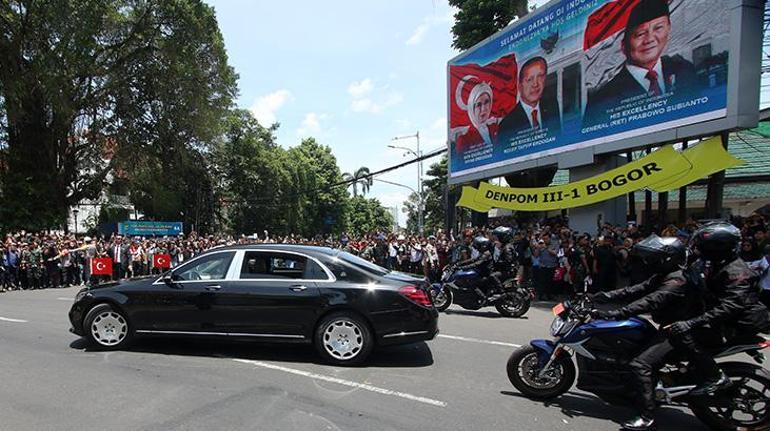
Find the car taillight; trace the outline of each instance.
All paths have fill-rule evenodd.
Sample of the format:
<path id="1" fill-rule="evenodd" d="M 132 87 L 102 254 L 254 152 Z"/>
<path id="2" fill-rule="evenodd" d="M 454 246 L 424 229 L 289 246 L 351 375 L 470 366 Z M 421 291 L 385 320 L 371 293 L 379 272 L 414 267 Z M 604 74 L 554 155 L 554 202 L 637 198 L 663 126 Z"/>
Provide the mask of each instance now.
<path id="1" fill-rule="evenodd" d="M 413 285 L 407 285 L 399 288 L 399 293 L 411 301 L 423 306 L 428 307 L 432 306 L 432 302 L 428 295 L 424 290 L 417 287 Z"/>

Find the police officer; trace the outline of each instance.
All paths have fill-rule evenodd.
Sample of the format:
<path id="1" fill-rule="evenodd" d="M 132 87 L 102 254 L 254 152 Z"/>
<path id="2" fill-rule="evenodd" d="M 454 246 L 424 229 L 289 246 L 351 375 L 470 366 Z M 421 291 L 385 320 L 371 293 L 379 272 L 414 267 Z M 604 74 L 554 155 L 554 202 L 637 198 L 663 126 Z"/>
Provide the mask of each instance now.
<path id="1" fill-rule="evenodd" d="M 481 304 L 486 301 L 487 294 L 484 288 L 494 282 L 491 276 L 494 271 L 493 243 L 483 235 L 478 235 L 473 241 L 471 247 L 478 251 L 478 256 L 456 264 L 456 268 L 460 270 L 469 270 L 473 269 L 477 271 L 479 275 L 479 279 L 475 291 L 479 295 Z"/>
<path id="2" fill-rule="evenodd" d="M 668 328 L 672 337 L 694 340 L 684 345 L 699 375 L 704 376 L 705 381 L 689 393 L 693 395 L 703 395 L 712 393 L 729 385 L 730 380 L 718 367 L 714 360 L 693 337 L 694 332 L 708 332 L 708 337 L 701 337 L 697 339 L 734 338 L 737 334 L 748 336 L 767 331 L 770 324 L 770 312 L 759 300 L 760 290 L 757 281 L 757 276 L 738 255 L 738 249 L 741 239 L 741 234 L 737 227 L 725 222 L 715 222 L 705 225 L 693 234 L 692 243 L 701 258 L 693 265 L 700 279 L 698 284 L 705 301 L 706 311 L 700 315 L 686 319 L 679 319 Z"/>
<path id="3" fill-rule="evenodd" d="M 600 292 L 590 296 L 595 302 L 622 301 L 633 301 L 618 309 L 606 311 L 596 310 L 592 311 L 592 317 L 603 319 L 624 319 L 638 314 L 650 313 L 654 322 L 662 326 L 668 325 L 679 320 L 691 318 L 702 313 L 702 302 L 695 290 L 691 288 L 682 270 L 687 263 L 687 248 L 679 239 L 670 237 L 663 238 L 653 235 L 632 246 L 631 254 L 644 263 L 647 280 L 639 284 L 607 292 Z M 654 393 L 654 374 L 665 362 L 665 357 L 676 348 L 668 338 L 666 333 L 660 332 L 653 338 L 629 364 L 633 373 L 639 393 L 638 406 L 639 416 L 623 424 L 623 428 L 629 430 L 648 430 L 656 428 L 653 416 L 656 405 Z"/>
<path id="4" fill-rule="evenodd" d="M 504 226 L 499 226 L 492 231 L 493 236 L 499 244 L 499 249 L 493 255 L 494 259 L 493 270 L 491 277 L 494 284 L 493 288 L 496 294 L 500 293 L 504 281 L 513 278 L 516 274 L 516 268 L 518 261 L 518 256 L 514 245 L 512 241 L 514 234 L 514 229 Z M 491 297 L 490 302 L 497 298 Z"/>

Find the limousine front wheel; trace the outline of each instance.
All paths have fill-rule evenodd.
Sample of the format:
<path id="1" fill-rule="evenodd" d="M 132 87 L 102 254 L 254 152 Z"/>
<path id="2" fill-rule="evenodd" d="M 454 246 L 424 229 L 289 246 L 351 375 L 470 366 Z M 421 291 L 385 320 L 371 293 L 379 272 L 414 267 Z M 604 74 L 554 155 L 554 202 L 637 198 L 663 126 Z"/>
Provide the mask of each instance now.
<path id="1" fill-rule="evenodd" d="M 336 365 L 356 365 L 362 363 L 369 355 L 373 348 L 373 338 L 367 323 L 357 315 L 343 312 L 330 315 L 323 319 L 317 327 L 315 338 L 316 348 L 326 361 Z"/>
<path id="2" fill-rule="evenodd" d="M 84 320 L 84 331 L 87 338 L 94 346 L 101 350 L 114 350 L 124 348 L 129 342 L 132 334 L 132 330 L 126 317 L 118 310 L 107 304 L 99 304 L 92 308 L 87 314 Z"/>

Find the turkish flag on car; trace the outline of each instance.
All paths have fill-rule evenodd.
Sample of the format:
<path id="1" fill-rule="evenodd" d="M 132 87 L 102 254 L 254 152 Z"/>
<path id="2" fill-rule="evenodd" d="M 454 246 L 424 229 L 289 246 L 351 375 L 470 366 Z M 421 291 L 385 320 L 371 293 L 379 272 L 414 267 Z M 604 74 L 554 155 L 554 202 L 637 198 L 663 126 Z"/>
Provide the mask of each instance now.
<path id="1" fill-rule="evenodd" d="M 166 269 L 171 267 L 171 256 L 168 254 L 156 254 L 153 258 L 153 267 L 158 268 L 162 268 Z"/>
<path id="2" fill-rule="evenodd" d="M 112 275 L 113 270 L 112 267 L 112 258 L 93 258 L 91 265 L 91 271 L 92 275 Z"/>

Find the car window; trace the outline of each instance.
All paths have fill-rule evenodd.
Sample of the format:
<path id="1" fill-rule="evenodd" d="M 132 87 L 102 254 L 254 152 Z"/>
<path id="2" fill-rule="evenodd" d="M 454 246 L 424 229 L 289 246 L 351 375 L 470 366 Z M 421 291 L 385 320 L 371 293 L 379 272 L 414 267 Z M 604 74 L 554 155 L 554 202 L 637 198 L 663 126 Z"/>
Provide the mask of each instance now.
<path id="1" fill-rule="evenodd" d="M 339 252 L 336 257 L 338 258 L 346 263 L 364 271 L 374 274 L 378 276 L 382 276 L 388 274 L 390 271 L 373 263 L 351 254 L 346 252 Z"/>
<path id="2" fill-rule="evenodd" d="M 306 266 L 304 275 L 304 279 L 311 280 L 329 280 L 329 276 L 326 272 L 319 264 L 312 260 L 308 260 Z"/>
<path id="3" fill-rule="evenodd" d="M 173 279 L 178 281 L 217 280 L 225 279 L 229 267 L 235 253 L 233 252 L 224 252 L 220 253 L 213 253 L 209 255 L 205 255 L 196 260 L 185 265 L 173 272 Z"/>
<path id="4" fill-rule="evenodd" d="M 325 263 L 330 270 L 338 280 L 354 283 L 366 284 L 375 281 L 374 276 L 341 259 L 335 257 Z"/>
<path id="5" fill-rule="evenodd" d="M 300 279 L 305 278 L 307 259 L 302 256 L 290 254 L 267 252 L 246 252 L 244 258 L 240 274 L 240 279 Z"/>

